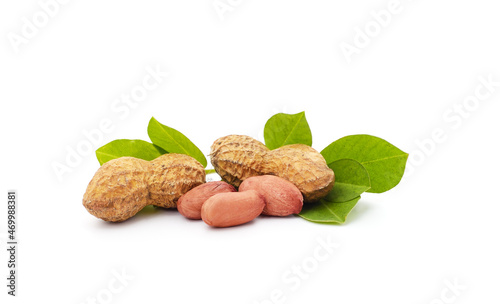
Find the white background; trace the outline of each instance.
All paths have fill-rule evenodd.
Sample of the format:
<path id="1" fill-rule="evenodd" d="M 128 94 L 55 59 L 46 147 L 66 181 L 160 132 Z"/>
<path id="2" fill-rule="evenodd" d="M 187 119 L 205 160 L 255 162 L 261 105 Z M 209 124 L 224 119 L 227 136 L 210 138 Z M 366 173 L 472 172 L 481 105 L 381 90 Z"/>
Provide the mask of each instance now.
<path id="1" fill-rule="evenodd" d="M 22 34 L 23 23 L 42 11 L 37 1 L 1 1 L 0 8 L 1 191 L 0 232 L 2 239 L 0 254 L 1 286 L 7 285 L 6 218 L 6 190 L 15 189 L 19 192 L 19 282 L 17 299 L 7 296 L 2 286 L 1 303 L 90 303 L 90 298 L 102 297 L 100 303 L 268 303 L 275 291 L 281 291 L 280 303 L 443 303 L 443 293 L 449 303 L 499 303 L 500 269 L 498 175 L 498 142 L 500 95 L 496 91 L 467 113 L 467 120 L 450 111 L 474 93 L 481 77 L 500 80 L 499 3 L 489 0 L 461 1 L 400 0 L 401 10 L 348 61 L 341 49 L 342 42 L 353 44 L 357 31 L 376 19 L 370 14 L 387 8 L 389 1 L 272 1 L 254 0 L 232 1 L 233 9 L 220 18 L 211 1 L 74 1 L 63 4 L 39 31 L 16 49 L 8 37 Z M 334 140 L 345 135 L 365 133 L 382 137 L 410 154 L 414 169 L 395 189 L 383 194 L 365 194 L 344 225 L 319 225 L 296 218 L 258 218 L 250 224 L 228 229 L 211 229 L 202 222 L 186 220 L 176 212 L 150 209 L 121 224 L 108 224 L 90 215 L 80 203 L 87 185 L 99 165 L 92 151 L 113 139 L 128 138 L 148 140 L 146 128 L 151 116 L 187 135 L 207 155 L 212 141 L 227 134 L 247 134 L 262 140 L 263 123 L 276 112 L 294 113 L 305 110 L 313 135 L 313 146 L 319 151 Z M 147 67 L 158 67 L 171 74 L 124 118 L 111 108 L 113 101 L 142 83 Z M 51 166 L 66 163 L 67 149 L 75 149 L 85 138 L 82 132 L 97 129 L 102 118 L 112 120 L 114 128 L 59 181 Z M 340 246 L 314 269 L 313 258 L 319 239 L 336 241 Z M 134 277 L 110 299 L 105 299 L 115 270 Z M 424 155 L 416 142 L 429 139 L 436 128 L 442 129 L 447 137 Z M 298 287 L 282 280 L 295 265 L 311 271 Z M 455 281 L 467 288 L 453 293 L 446 288 Z M 462 123 L 445 121 L 445 113 Z"/>

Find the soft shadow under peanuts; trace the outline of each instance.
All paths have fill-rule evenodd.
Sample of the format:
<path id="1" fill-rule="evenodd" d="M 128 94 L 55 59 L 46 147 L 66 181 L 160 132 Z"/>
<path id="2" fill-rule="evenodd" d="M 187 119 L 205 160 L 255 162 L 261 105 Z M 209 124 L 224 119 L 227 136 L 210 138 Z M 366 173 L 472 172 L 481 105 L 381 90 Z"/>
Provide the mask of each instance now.
<path id="1" fill-rule="evenodd" d="M 359 218 L 363 216 L 366 212 L 372 208 L 370 204 L 365 201 L 360 200 L 348 215 L 345 222 L 343 223 L 331 222 L 333 223 L 323 222 L 311 222 L 311 223 L 324 225 L 341 226 L 345 226 L 352 222 L 358 221 Z M 297 217 L 299 217 L 298 214 Z"/>
<path id="2" fill-rule="evenodd" d="M 177 213 L 177 210 L 172 208 L 168 209 L 151 205 L 148 205 L 142 209 L 134 216 L 124 221 L 120 222 L 112 222 L 100 220 L 101 225 L 108 227 L 119 227 L 135 224 L 144 220 L 149 220 L 155 217 L 161 216 L 166 214 L 164 213 Z"/>
<path id="3" fill-rule="evenodd" d="M 346 221 L 343 225 L 348 224 L 352 221 L 356 221 L 367 213 L 372 207 L 368 202 L 364 201 L 361 199 L 352 210 L 348 216 L 347 215 Z"/>

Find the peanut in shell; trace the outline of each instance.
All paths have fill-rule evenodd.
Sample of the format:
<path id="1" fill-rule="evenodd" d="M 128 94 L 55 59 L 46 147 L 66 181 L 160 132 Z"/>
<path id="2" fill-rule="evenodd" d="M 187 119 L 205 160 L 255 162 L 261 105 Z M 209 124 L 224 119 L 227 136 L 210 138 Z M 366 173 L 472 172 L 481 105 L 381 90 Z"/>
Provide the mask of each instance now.
<path id="1" fill-rule="evenodd" d="M 332 188 L 334 183 L 334 172 L 328 166 L 322 155 L 310 146 L 299 144 L 287 145 L 271 151 L 262 143 L 248 136 L 242 135 L 229 135 L 216 140 L 212 146 L 210 155 L 212 164 L 223 180 L 239 188 L 242 181 L 252 176 L 267 175 L 275 175 L 291 182 L 299 189 L 304 197 L 304 202 L 314 202 L 326 196 Z"/>
<path id="2" fill-rule="evenodd" d="M 192 157 L 185 155 L 172 153 L 163 155 L 150 162 L 132 157 L 121 157 L 107 162 L 99 168 L 90 182 L 83 197 L 83 204 L 90 214 L 106 221 L 119 222 L 129 219 L 146 206 L 151 205 L 167 208 L 175 208 L 178 198 L 191 189 L 205 182 L 205 172 L 203 166 Z"/>

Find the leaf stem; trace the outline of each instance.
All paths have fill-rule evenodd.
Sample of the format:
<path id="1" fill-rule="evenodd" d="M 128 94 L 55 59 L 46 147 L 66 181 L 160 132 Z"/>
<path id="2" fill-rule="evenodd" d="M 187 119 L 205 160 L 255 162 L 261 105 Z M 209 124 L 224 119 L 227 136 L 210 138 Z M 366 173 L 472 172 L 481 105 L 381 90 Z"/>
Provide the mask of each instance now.
<path id="1" fill-rule="evenodd" d="M 208 174 L 216 173 L 216 170 L 214 169 L 205 169 L 205 173 Z"/>

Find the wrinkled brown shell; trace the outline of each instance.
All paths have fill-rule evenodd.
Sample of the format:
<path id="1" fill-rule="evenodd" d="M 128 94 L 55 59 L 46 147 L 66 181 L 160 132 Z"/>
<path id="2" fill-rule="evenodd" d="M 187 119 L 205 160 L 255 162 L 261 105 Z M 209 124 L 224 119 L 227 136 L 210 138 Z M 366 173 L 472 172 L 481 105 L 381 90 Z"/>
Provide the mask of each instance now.
<path id="1" fill-rule="evenodd" d="M 229 135 L 216 140 L 211 147 L 211 162 L 217 172 L 223 180 L 238 188 L 243 180 L 251 176 L 262 175 L 265 155 L 269 150 L 265 145 L 249 136 L 239 135 Z"/>
<path id="2" fill-rule="evenodd" d="M 167 208 L 175 208 L 179 197 L 194 187 L 205 182 L 205 174 L 203 166 L 194 159 L 186 155 L 176 154 L 165 154 L 150 162 L 132 157 L 123 157 L 106 162 L 97 171 L 88 186 L 83 198 L 83 206 L 93 215 L 106 221 L 118 222 L 126 220 L 133 216 L 147 205 L 154 205 Z"/>
<path id="3" fill-rule="evenodd" d="M 263 173 L 276 175 L 293 183 L 303 193 L 305 202 L 311 202 L 316 201 L 326 196 L 332 189 L 334 182 L 334 174 L 333 170 L 329 168 L 325 160 L 321 154 L 311 147 L 303 144 L 294 144 L 281 147 L 269 152 L 264 168 Z"/>
<path id="4" fill-rule="evenodd" d="M 300 144 L 287 145 L 271 151 L 262 143 L 248 136 L 240 135 L 230 135 L 217 139 L 212 146 L 210 155 L 212 164 L 223 180 L 238 187 L 242 181 L 251 176 L 266 175 L 276 175 L 293 183 L 303 194 L 305 202 L 314 202 L 327 195 L 334 185 L 334 172 L 327 165 L 322 155 L 314 149 L 306 145 Z"/>
<path id="5" fill-rule="evenodd" d="M 197 186 L 205 182 L 205 174 L 204 167 L 196 160 L 188 155 L 178 154 L 166 154 L 157 158 L 150 162 L 151 169 L 149 170 L 148 181 L 151 204 L 161 207 L 168 208 L 175 208 L 178 199 L 185 193 Z"/>
<path id="6" fill-rule="evenodd" d="M 116 222 L 125 220 L 133 216 L 145 206 L 149 196 L 147 180 L 147 172 L 150 164 L 147 161 L 129 157 L 122 157 L 105 163 L 98 169 L 88 186 L 83 198 L 83 204 L 88 211 L 93 215 L 106 221 Z"/>

